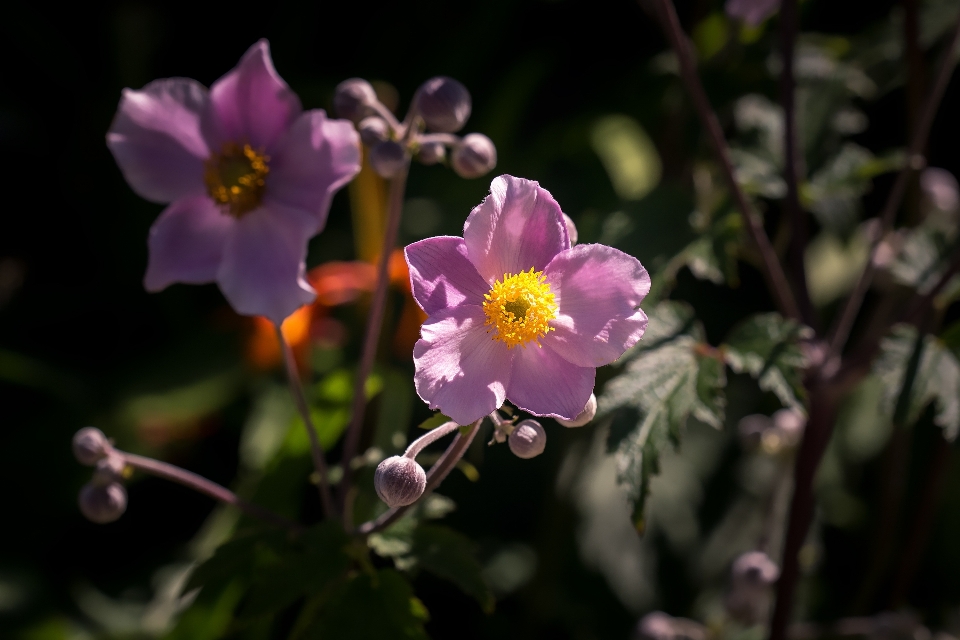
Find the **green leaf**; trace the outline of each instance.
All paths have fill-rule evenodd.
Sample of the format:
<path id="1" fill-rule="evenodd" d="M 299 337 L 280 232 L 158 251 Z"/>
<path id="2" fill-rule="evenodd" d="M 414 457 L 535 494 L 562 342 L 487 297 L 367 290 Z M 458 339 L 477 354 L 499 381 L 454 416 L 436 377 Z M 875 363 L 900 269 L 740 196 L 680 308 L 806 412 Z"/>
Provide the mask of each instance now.
<path id="1" fill-rule="evenodd" d="M 897 426 L 909 426 L 914 424 L 928 405 L 934 403 L 934 422 L 943 429 L 945 439 L 954 440 L 960 430 L 960 362 L 955 354 L 934 336 L 918 336 L 916 329 L 908 325 L 897 325 L 881 343 L 881 352 L 873 367 L 874 374 L 880 377 L 883 389 L 881 396 L 881 409 Z"/>
<path id="2" fill-rule="evenodd" d="M 482 569 L 474 554 L 472 541 L 465 536 L 449 528 L 439 525 L 421 524 L 414 533 L 411 554 L 422 568 L 444 579 L 451 581 L 467 594 L 476 599 L 486 613 L 492 613 L 495 603 L 494 597 L 481 575 Z"/>
<path id="3" fill-rule="evenodd" d="M 766 313 L 753 316 L 740 324 L 731 331 L 723 348 L 727 362 L 734 372 L 747 373 L 756 378 L 761 389 L 775 394 L 783 404 L 801 411 L 805 411 L 802 401 L 804 394 L 802 379 L 806 361 L 800 346 L 800 340 L 811 337 L 812 330 L 792 320 L 785 319 L 777 313 Z"/>
<path id="4" fill-rule="evenodd" d="M 956 230 L 941 228 L 929 221 L 908 232 L 902 248 L 890 270 L 895 279 L 898 283 L 915 289 L 922 294 L 929 292 L 936 284 L 947 267 L 947 260 L 954 250 Z"/>
<path id="5" fill-rule="evenodd" d="M 431 430 L 451 421 L 451 419 L 445 415 L 438 412 L 418 425 L 418 429 Z"/>
<path id="6" fill-rule="evenodd" d="M 265 530 L 258 532 L 245 534 L 228 541 L 217 548 L 213 555 L 194 570 L 184 588 L 184 592 L 199 588 L 219 589 L 227 586 L 235 580 L 248 578 L 265 557 L 275 556 L 277 549 L 282 546 L 284 533 L 274 530 Z"/>
<path id="7" fill-rule="evenodd" d="M 692 309 L 685 304 L 667 301 L 660 304 L 652 311 L 644 340 L 628 354 L 629 361 L 623 372 L 608 382 L 599 401 L 599 416 L 618 413 L 609 444 L 610 449 L 616 451 L 618 463 L 618 481 L 626 487 L 628 496 L 634 504 L 633 520 L 638 529 L 643 530 L 643 510 L 650 479 L 657 471 L 657 462 L 660 450 L 669 442 L 678 445 L 682 430 L 691 412 L 699 420 L 718 428 L 723 425 L 725 402 L 723 390 L 726 380 L 720 353 L 704 344 L 704 332 L 699 322 L 695 321 Z"/>
<path id="8" fill-rule="evenodd" d="M 251 618 L 277 612 L 293 603 L 301 597 L 319 593 L 333 581 L 345 573 L 351 564 L 349 556 L 344 552 L 349 540 L 341 525 L 334 521 L 330 520 L 306 532 L 284 547 L 278 560 L 258 569 L 255 574 L 241 613 L 242 617 Z"/>
<path id="9" fill-rule="evenodd" d="M 311 617 L 308 623 L 298 623 L 293 636 L 299 640 L 357 640 L 382 639 L 428 640 L 423 627 L 426 611 L 421 601 L 414 597 L 411 585 L 398 571 L 385 568 L 372 574 L 364 573 L 355 575 L 341 584 L 328 595 L 322 596 L 309 603 Z"/>

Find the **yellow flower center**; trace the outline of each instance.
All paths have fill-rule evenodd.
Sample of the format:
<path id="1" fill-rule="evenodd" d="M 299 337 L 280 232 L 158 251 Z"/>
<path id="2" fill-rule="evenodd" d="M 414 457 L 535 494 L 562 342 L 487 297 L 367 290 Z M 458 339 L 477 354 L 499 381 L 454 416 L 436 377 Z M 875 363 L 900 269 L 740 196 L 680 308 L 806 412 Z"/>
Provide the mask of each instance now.
<path id="1" fill-rule="evenodd" d="M 534 341 L 540 346 L 539 339 L 554 329 L 549 326 L 549 321 L 557 316 L 557 305 L 542 272 L 536 272 L 532 268 L 528 271 L 513 275 L 504 273 L 503 279 L 495 282 L 489 293 L 484 296 L 483 308 L 487 318 L 485 324 L 492 327 L 488 332 L 495 330 L 492 339 L 506 343 L 508 348 Z"/>
<path id="2" fill-rule="evenodd" d="M 264 192 L 265 178 L 269 171 L 268 163 L 271 158 L 260 151 L 253 149 L 249 144 L 239 145 L 232 142 L 224 143 L 220 152 L 214 152 L 206 162 L 204 179 L 209 195 L 228 213 L 238 218 L 259 206 Z"/>

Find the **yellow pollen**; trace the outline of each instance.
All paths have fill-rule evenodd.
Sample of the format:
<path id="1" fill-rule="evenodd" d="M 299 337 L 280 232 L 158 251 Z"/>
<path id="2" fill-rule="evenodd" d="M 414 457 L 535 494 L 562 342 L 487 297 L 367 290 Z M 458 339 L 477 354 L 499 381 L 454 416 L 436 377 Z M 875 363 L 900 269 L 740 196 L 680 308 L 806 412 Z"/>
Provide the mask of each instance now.
<path id="1" fill-rule="evenodd" d="M 224 143 L 220 152 L 213 152 L 205 164 L 204 181 L 210 196 L 223 208 L 224 212 L 238 218 L 259 206 L 264 192 L 265 178 L 269 171 L 269 157 L 260 150 L 254 150 L 249 144 L 239 145 L 232 142 Z"/>
<path id="2" fill-rule="evenodd" d="M 534 341 L 540 346 L 539 339 L 554 329 L 548 323 L 557 316 L 557 305 L 542 272 L 535 272 L 532 267 L 529 271 L 516 274 L 504 274 L 503 278 L 495 282 L 489 293 L 484 296 L 483 308 L 487 318 L 485 324 L 491 327 L 487 333 L 493 332 L 492 339 L 506 343 L 508 348 Z"/>

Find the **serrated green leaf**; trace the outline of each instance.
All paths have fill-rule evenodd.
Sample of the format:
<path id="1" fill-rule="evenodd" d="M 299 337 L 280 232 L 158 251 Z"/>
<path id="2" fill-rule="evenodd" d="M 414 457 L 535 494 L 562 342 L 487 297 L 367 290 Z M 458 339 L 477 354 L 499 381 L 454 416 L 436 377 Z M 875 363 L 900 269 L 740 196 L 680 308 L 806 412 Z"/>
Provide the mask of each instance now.
<path id="1" fill-rule="evenodd" d="M 694 320 L 692 308 L 684 304 L 670 301 L 659 304 L 651 313 L 647 331 L 641 343 L 631 351 L 624 371 L 607 383 L 599 400 L 599 417 L 618 411 L 618 420 L 611 432 L 610 449 L 617 452 L 618 480 L 626 489 L 628 496 L 634 505 L 634 524 L 642 530 L 644 504 L 649 488 L 649 480 L 657 471 L 657 461 L 661 448 L 669 442 L 679 444 L 682 430 L 691 413 L 698 419 L 719 428 L 723 424 L 725 400 L 723 390 L 726 375 L 718 354 L 703 344 L 704 336 L 702 327 Z M 629 419 L 620 410 L 625 410 L 636 419 Z"/>
<path id="2" fill-rule="evenodd" d="M 339 585 L 328 595 L 310 603 L 311 617 L 308 622 L 298 624 L 294 634 L 297 640 L 361 640 L 395 638 L 410 640 L 429 640 L 422 626 L 427 612 L 423 603 L 414 597 L 411 585 L 399 572 L 391 569 L 382 569 L 372 574 L 364 573 L 356 575 Z"/>
<path id="3" fill-rule="evenodd" d="M 258 564 L 263 562 L 265 558 L 274 557 L 277 549 L 283 545 L 284 533 L 274 530 L 265 530 L 258 532 L 245 534 L 228 541 L 217 548 L 213 555 L 194 570 L 184 588 L 184 592 L 199 588 L 219 589 L 239 579 L 243 580 L 250 576 Z"/>
<path id="4" fill-rule="evenodd" d="M 929 292 L 936 284 L 947 267 L 947 260 L 954 250 L 956 230 L 939 228 L 933 224 L 924 224 L 908 231 L 902 249 L 889 269 L 898 283 L 915 289 L 922 294 Z"/>
<path id="5" fill-rule="evenodd" d="M 801 411 L 805 411 L 802 401 L 804 394 L 802 379 L 806 361 L 800 346 L 800 340 L 812 336 L 810 329 L 792 320 L 785 319 L 777 313 L 766 313 L 754 316 L 741 323 L 731 331 L 723 348 L 726 360 L 732 370 L 738 373 L 747 373 L 756 378 L 761 389 L 775 394 L 783 404 Z"/>
<path id="6" fill-rule="evenodd" d="M 881 352 L 872 369 L 882 382 L 881 409 L 897 426 L 910 426 L 918 420 L 922 412 L 930 403 L 934 403 L 934 422 L 943 429 L 944 437 L 950 440 L 955 439 L 960 428 L 960 362 L 955 354 L 934 336 L 919 337 L 916 329 L 908 325 L 897 325 L 881 343 Z"/>
<path id="7" fill-rule="evenodd" d="M 451 581 L 467 594 L 476 599 L 486 613 L 492 612 L 495 604 L 494 596 L 482 577 L 482 569 L 473 552 L 473 542 L 465 536 L 447 527 L 439 525 L 421 524 L 414 533 L 411 553 L 420 567 L 444 579 Z"/>

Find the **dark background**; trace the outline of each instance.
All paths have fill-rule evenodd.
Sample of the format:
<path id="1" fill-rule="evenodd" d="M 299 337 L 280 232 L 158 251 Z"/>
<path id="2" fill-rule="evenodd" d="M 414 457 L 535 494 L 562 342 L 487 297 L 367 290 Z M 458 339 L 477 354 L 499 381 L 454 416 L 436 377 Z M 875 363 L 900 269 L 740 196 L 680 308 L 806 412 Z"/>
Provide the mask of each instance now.
<path id="1" fill-rule="evenodd" d="M 119 522 L 103 527 L 83 521 L 75 506 L 76 492 L 90 474 L 70 456 L 69 438 L 80 427 L 93 423 L 107 431 L 122 400 L 136 393 L 173 386 L 240 359 L 245 326 L 226 306 L 215 286 L 176 286 L 153 296 L 142 290 L 147 231 L 162 207 L 140 200 L 125 184 L 103 141 L 123 87 L 138 88 L 156 77 L 185 76 L 210 86 L 260 37 L 269 38 L 276 68 L 309 108 L 329 108 L 334 85 L 352 75 L 395 85 L 403 109 L 420 82 L 440 73 L 460 79 L 473 94 L 474 113 L 465 129 L 489 134 L 499 149 L 497 172 L 538 179 L 581 225 L 581 240 L 597 240 L 601 217 L 621 206 L 587 140 L 589 124 L 599 115 L 624 112 L 637 118 L 653 136 L 665 163 L 665 183 L 684 190 L 689 157 L 703 149 L 692 113 L 679 132 L 665 129 L 664 92 L 674 80 L 650 72 L 650 60 L 666 46 L 649 15 L 636 2 L 579 0 L 398 3 L 267 2 L 249 5 L 187 2 L 71 3 L 54 11 L 44 4 L 19 2 L 7 7 L 0 25 L 6 56 L 0 100 L 0 133 L 5 201 L 0 218 L 0 406 L 3 410 L 0 456 L 0 582 L 19 585 L 20 605 L 0 611 L 0 636 L 37 628 L 43 620 L 82 619 L 72 595 L 78 582 L 90 582 L 109 595 L 145 584 L 153 568 L 178 556 L 213 506 L 206 498 L 151 478 L 131 484 L 129 510 Z M 434 637 L 625 637 L 636 619 L 619 605 L 601 576 L 579 565 L 573 531 L 577 516 L 570 506 L 554 500 L 553 483 L 566 442 L 552 443 L 546 455 L 523 465 L 500 448 L 490 452 L 478 486 L 454 477 L 446 491 L 462 505 L 449 523 L 479 540 L 521 540 L 541 554 L 537 577 L 487 618 L 470 599 L 427 575 L 415 585 L 433 617 L 427 628 Z M 238 435 L 250 402 L 242 395 L 205 420 L 197 433 L 159 446 L 163 457 L 228 485 L 236 472 Z M 741 286 L 734 294 L 681 274 L 677 297 L 692 300 L 715 342 L 745 310 L 771 307 L 758 274 L 741 264 Z M 459 233 L 464 216 L 488 191 L 488 179 L 464 181 L 442 167 L 414 166 L 407 195 L 433 197 L 444 213 L 436 233 Z M 887 16 L 895 2 L 811 0 L 803 4 L 803 30 L 852 34 Z M 864 107 L 873 125 L 857 141 L 873 150 L 903 145 L 904 95 L 897 90 Z M 960 173 L 955 114 L 960 110 L 960 82 L 947 92 L 930 144 L 931 164 Z M 310 264 L 353 257 L 346 191 L 336 197 L 326 231 L 311 244 Z M 708 89 L 720 108 L 749 87 L 776 96 L 771 78 L 739 77 L 729 70 L 707 75 Z M 664 548 L 662 608 L 680 616 L 696 595 L 670 575 L 670 551 Z M 678 2 L 687 29 L 721 3 Z M 660 256 L 655 227 L 637 254 L 646 264 Z M 890 181 L 880 179 L 865 208 L 875 212 Z M 706 509 L 727 503 L 721 478 Z M 841 534 L 837 559 L 858 545 Z M 827 583 L 841 586 L 848 577 L 840 571 Z M 933 589 L 958 595 L 956 582 Z M 570 441 L 587 435 L 570 432 L 557 439 Z M 118 433 L 121 444 L 137 437 Z"/>

